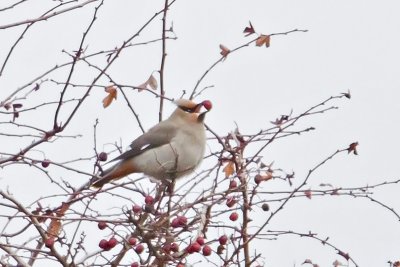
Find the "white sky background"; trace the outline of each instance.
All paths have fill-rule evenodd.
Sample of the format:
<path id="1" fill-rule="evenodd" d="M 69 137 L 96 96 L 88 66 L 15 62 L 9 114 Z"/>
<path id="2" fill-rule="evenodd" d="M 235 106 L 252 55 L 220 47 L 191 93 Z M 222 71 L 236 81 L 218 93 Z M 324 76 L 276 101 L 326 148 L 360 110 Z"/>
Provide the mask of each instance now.
<path id="1" fill-rule="evenodd" d="M 167 50 L 166 81 L 167 96 L 179 97 L 183 90 L 190 91 L 203 73 L 219 56 L 219 43 L 232 49 L 254 37 L 244 38 L 242 32 L 250 19 L 257 32 L 267 34 L 307 28 L 308 33 L 297 33 L 272 38 L 270 48 L 259 48 L 252 45 L 231 55 L 208 75 L 200 87 L 214 85 L 197 99 L 211 99 L 214 107 L 207 117 L 207 124 L 222 136 L 233 129 L 236 122 L 243 133 L 254 133 L 271 125 L 270 121 L 293 110 L 298 113 L 330 96 L 351 90 L 352 100 L 335 102 L 341 109 L 306 119 L 304 126 L 315 126 L 317 131 L 279 141 L 263 153 L 266 162 L 275 161 L 275 165 L 289 171 L 294 170 L 300 179 L 316 164 L 337 149 L 346 147 L 352 142 L 359 141 L 359 156 L 340 156 L 327 164 L 313 176 L 308 187 L 317 188 L 319 183 L 330 183 L 336 186 L 360 186 L 398 179 L 400 136 L 399 118 L 400 24 L 400 3 L 396 1 L 320 1 L 315 0 L 301 1 L 191 1 L 177 0 L 168 14 L 168 23 L 172 21 L 177 40 L 168 42 Z M 317 233 L 351 255 L 360 266 L 387 266 L 387 260 L 399 260 L 400 223 L 392 213 L 367 200 L 344 197 L 326 197 L 294 200 L 272 222 L 269 229 Z M 17 49 L 0 81 L 0 100 L 20 86 L 56 64 L 70 60 L 61 50 L 71 51 L 77 49 L 81 35 L 92 17 L 92 6 L 36 24 Z M 97 146 L 121 140 L 126 147 L 141 132 L 121 96 L 109 108 L 103 109 L 101 102 L 105 94 L 101 87 L 92 92 L 88 101 L 64 134 L 83 134 L 82 139 L 61 141 L 58 146 L 43 146 L 47 157 L 57 162 L 76 157 L 93 156 L 93 141 L 92 134 L 94 119 L 99 118 Z M 111 49 L 119 45 L 164 5 L 161 1 L 121 1 L 106 1 L 88 41 L 88 52 Z M 330 266 L 334 259 L 344 260 L 316 241 L 289 236 L 278 241 L 269 241 L 257 246 L 257 251 L 262 251 L 266 266 L 298 266 L 308 257 L 321 266 Z M 145 81 L 151 72 L 159 68 L 161 51 L 159 43 L 126 50 L 110 70 L 118 82 L 137 86 Z M 51 189 L 39 185 L 49 183 L 39 172 L 29 169 L 20 173 L 17 165 L 0 171 L 0 186 L 3 191 L 7 187 L 19 198 L 28 203 Z M 130 97 L 147 130 L 158 120 L 158 101 L 151 94 L 133 92 Z M 28 5 L 0 15 L 0 25 L 39 16 L 49 5 L 37 2 L 35 6 Z M 0 31 L 0 56 L 1 62 L 12 43 L 24 27 Z M 398 196 L 399 186 L 377 191 L 376 198 L 399 211 Z M 14 153 L 31 141 L 7 138 L 0 136 L 1 151 Z M 46 101 L 60 93 L 52 91 L 52 84 L 48 84 L 39 90 L 33 101 Z M 155 22 L 140 37 L 140 41 L 160 37 L 160 22 Z M 21 119 L 38 120 L 37 124 L 50 129 L 53 119 L 46 119 L 46 113 L 40 112 Z M 63 177 L 75 185 L 81 184 L 82 176 L 70 172 Z M 79 81 L 89 83 L 94 78 L 94 72 L 79 72 Z M 92 172 L 92 164 L 83 164 L 78 167 L 88 172 Z M 174 107 L 166 102 L 166 116 Z M 38 151 L 35 157 L 42 158 L 42 154 Z M 50 169 L 54 174 L 60 169 Z"/>

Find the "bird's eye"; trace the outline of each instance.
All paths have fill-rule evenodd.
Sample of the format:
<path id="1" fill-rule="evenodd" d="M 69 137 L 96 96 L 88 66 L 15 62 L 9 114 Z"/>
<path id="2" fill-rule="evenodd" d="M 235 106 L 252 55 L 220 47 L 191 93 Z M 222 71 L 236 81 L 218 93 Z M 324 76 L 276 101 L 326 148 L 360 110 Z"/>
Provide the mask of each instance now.
<path id="1" fill-rule="evenodd" d="M 193 113 L 195 109 L 194 108 L 190 108 L 183 106 L 179 106 L 179 108 L 186 112 L 191 113 Z"/>

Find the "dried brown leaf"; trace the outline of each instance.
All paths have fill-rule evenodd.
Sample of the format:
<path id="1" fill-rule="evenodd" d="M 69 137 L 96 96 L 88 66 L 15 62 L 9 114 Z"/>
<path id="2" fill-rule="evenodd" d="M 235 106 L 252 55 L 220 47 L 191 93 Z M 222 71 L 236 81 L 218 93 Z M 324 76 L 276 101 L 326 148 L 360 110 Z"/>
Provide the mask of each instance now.
<path id="1" fill-rule="evenodd" d="M 308 189 L 304 191 L 305 196 L 310 199 L 312 198 L 312 193 L 311 189 Z"/>
<path id="2" fill-rule="evenodd" d="M 357 150 L 358 142 L 354 142 L 352 143 L 351 143 L 347 149 L 348 153 L 349 153 L 353 152 L 355 155 L 359 155 L 358 154 Z"/>
<path id="3" fill-rule="evenodd" d="M 227 178 L 232 175 L 235 171 L 235 169 L 234 162 L 230 161 L 223 169 L 224 174 L 225 172 L 225 177 Z"/>
<path id="4" fill-rule="evenodd" d="M 267 47 L 271 46 L 270 45 L 270 35 L 263 35 L 263 34 L 259 36 L 256 40 L 256 46 L 260 46 L 258 47 L 265 45 Z"/>
<path id="5" fill-rule="evenodd" d="M 149 77 L 147 83 L 151 88 L 151 89 L 156 90 L 158 86 L 158 85 L 157 81 L 153 75 L 149 75 L 151 76 Z"/>
<path id="6" fill-rule="evenodd" d="M 117 99 L 117 91 L 116 87 L 111 85 L 112 86 L 108 86 L 105 88 L 105 92 L 109 93 L 108 94 L 103 100 L 103 107 L 106 108 L 112 103 L 113 99 Z"/>
<path id="7" fill-rule="evenodd" d="M 225 59 L 230 52 L 231 52 L 230 49 L 229 49 L 223 45 L 221 43 L 220 46 L 219 46 L 221 50 L 220 53 Z"/>
<path id="8" fill-rule="evenodd" d="M 253 26 L 249 20 L 249 26 L 248 26 L 244 29 L 243 34 L 244 32 L 246 37 L 250 35 L 255 33 L 255 30 Z"/>
<path id="9" fill-rule="evenodd" d="M 49 237 L 58 237 L 58 236 L 61 231 L 61 229 L 62 225 L 60 220 L 56 219 L 52 219 L 49 226 L 47 230 Z"/>
<path id="10" fill-rule="evenodd" d="M 338 254 L 343 257 L 348 261 L 350 258 L 349 254 L 344 252 L 340 250 L 339 249 Z"/>
<path id="11" fill-rule="evenodd" d="M 148 82 L 147 81 L 141 84 L 142 85 L 137 86 L 138 90 L 138 92 L 140 92 L 146 89 L 147 89 Z"/>

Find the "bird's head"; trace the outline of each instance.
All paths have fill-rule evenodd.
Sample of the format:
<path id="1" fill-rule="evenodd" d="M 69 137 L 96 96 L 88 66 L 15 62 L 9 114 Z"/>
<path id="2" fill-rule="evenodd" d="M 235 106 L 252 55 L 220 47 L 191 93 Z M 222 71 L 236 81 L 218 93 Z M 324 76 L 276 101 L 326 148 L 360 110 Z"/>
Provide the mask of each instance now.
<path id="1" fill-rule="evenodd" d="M 205 100 L 199 103 L 186 99 L 179 99 L 174 102 L 178 106 L 178 110 L 182 111 L 186 114 L 191 117 L 194 117 L 197 121 L 201 122 L 204 120 L 205 114 L 211 110 L 212 106 L 212 105 L 211 101 L 207 100 Z M 201 112 L 203 107 L 204 107 L 205 111 Z"/>

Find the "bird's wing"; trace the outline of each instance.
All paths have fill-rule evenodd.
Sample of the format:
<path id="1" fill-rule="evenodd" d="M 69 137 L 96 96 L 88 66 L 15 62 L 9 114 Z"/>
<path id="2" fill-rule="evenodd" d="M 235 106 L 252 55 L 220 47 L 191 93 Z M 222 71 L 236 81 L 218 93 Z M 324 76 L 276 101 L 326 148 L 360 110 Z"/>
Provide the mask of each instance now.
<path id="1" fill-rule="evenodd" d="M 148 150 L 170 143 L 171 139 L 176 135 L 177 129 L 175 126 L 170 123 L 166 123 L 166 121 L 163 121 L 152 128 L 147 132 L 140 136 L 132 142 L 130 146 L 132 148 L 112 160 L 112 161 L 128 159 L 136 156 Z"/>

